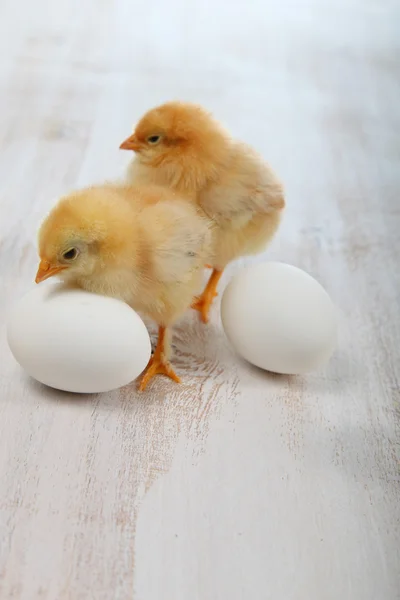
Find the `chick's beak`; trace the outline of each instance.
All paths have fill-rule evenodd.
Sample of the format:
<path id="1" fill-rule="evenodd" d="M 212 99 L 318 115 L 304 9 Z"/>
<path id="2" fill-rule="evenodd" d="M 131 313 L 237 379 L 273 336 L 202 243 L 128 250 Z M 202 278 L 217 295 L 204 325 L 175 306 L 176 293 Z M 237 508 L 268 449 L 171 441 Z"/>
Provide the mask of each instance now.
<path id="1" fill-rule="evenodd" d="M 137 139 L 134 133 L 132 135 L 122 142 L 120 146 L 120 149 L 126 150 L 137 151 L 140 149 L 140 144 Z"/>
<path id="2" fill-rule="evenodd" d="M 39 283 L 55 275 L 67 267 L 58 265 L 53 267 L 47 260 L 41 259 L 35 280 L 35 283 Z"/>

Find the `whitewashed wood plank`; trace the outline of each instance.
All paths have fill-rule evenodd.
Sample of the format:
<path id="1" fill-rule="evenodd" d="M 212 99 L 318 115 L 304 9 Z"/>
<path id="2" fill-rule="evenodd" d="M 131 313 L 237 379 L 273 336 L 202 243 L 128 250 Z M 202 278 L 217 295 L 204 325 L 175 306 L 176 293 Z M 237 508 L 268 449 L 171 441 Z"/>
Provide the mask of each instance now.
<path id="1" fill-rule="evenodd" d="M 0 43 L 0 175 L 0 310 L 0 592 L 1 598 L 42 599 L 235 600 L 250 598 L 296 600 L 371 600 L 400 598 L 399 515 L 399 292 L 400 288 L 399 141 L 400 120 L 398 63 L 400 10 L 394 0 L 322 0 L 195 3 L 176 0 L 146 4 L 128 0 L 25 2 L 3 2 Z M 276 168 L 287 186 L 288 210 L 282 229 L 266 256 L 304 267 L 324 284 L 337 304 L 340 316 L 340 348 L 325 371 L 300 378 L 269 376 L 240 361 L 229 348 L 221 329 L 217 305 L 207 329 L 190 313 L 178 327 L 175 340 L 176 364 L 185 382 L 179 388 L 161 379 L 143 396 L 130 387 L 102 396 L 74 397 L 44 388 L 23 376 L 6 347 L 5 326 L 8 307 L 33 284 L 36 262 L 35 238 L 38 221 L 57 196 L 73 187 L 119 174 L 128 157 L 117 146 L 144 109 L 173 97 L 198 101 L 210 107 L 234 132 L 256 146 Z M 240 262 L 224 276 L 224 286 Z"/>

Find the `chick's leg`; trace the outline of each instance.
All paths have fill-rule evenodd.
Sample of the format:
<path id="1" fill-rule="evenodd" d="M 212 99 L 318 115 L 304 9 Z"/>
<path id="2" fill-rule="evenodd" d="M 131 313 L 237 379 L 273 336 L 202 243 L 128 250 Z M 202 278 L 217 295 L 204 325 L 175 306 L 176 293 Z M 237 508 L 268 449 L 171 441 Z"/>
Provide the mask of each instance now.
<path id="1" fill-rule="evenodd" d="M 201 296 L 197 297 L 194 301 L 191 306 L 194 309 L 199 311 L 203 322 L 207 323 L 209 319 L 209 313 L 211 305 L 214 299 L 217 295 L 216 289 L 223 272 L 213 268 L 213 271 L 207 284 L 206 287 Z"/>
<path id="2" fill-rule="evenodd" d="M 147 366 L 143 376 L 140 382 L 139 389 L 140 391 L 144 391 L 150 381 L 155 375 L 160 374 L 166 375 L 178 383 L 181 381 L 174 371 L 167 358 L 166 353 L 166 347 L 167 343 L 166 338 L 166 328 L 161 326 L 160 326 L 157 346 Z"/>

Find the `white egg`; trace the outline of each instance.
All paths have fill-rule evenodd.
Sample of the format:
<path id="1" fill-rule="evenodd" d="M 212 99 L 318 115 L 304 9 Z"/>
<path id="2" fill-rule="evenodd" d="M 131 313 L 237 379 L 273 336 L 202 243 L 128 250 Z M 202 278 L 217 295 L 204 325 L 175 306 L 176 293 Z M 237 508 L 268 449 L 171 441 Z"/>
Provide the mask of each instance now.
<path id="1" fill-rule="evenodd" d="M 126 385 L 137 377 L 146 366 L 151 354 L 151 344 L 147 330 L 141 318 L 126 304 L 118 300 L 67 287 L 60 283 L 39 284 L 18 302 L 11 312 L 8 323 L 8 343 L 15 358 L 28 374 L 43 384 L 65 391 L 81 393 L 96 393 L 108 391 Z"/>
<path id="2" fill-rule="evenodd" d="M 334 306 L 329 296 L 322 286 L 312 277 L 302 270 L 287 264 L 272 262 L 257 265 L 247 268 L 235 276 L 226 289 L 222 298 L 221 315 L 225 332 L 232 345 L 241 356 L 254 365 L 272 372 L 286 374 L 300 374 L 322 366 L 330 357 L 336 345 L 337 329 L 337 320 Z"/>

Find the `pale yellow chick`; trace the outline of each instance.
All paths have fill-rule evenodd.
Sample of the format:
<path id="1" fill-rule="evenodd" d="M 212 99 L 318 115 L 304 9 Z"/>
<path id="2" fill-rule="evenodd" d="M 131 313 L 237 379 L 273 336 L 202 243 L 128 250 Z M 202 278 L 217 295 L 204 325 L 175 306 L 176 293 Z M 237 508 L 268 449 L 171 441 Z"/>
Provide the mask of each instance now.
<path id="1" fill-rule="evenodd" d="M 192 306 L 201 312 L 203 321 L 207 322 L 210 307 L 216 292 L 218 282 L 224 269 L 229 262 L 243 255 L 255 254 L 263 250 L 278 228 L 285 203 L 282 185 L 270 166 L 249 146 L 233 139 L 208 112 L 196 105 L 179 102 L 169 102 L 150 111 L 140 120 L 133 134 L 122 143 L 120 148 L 134 151 L 136 155 L 129 168 L 128 182 L 153 183 L 161 184 L 181 193 L 198 205 L 215 225 L 214 233 L 212 267 L 213 271 L 205 290 Z"/>
<path id="2" fill-rule="evenodd" d="M 39 247 L 40 263 L 36 279 L 37 283 L 55 275 L 66 281 L 89 291 L 121 299 L 137 311 L 146 314 L 159 325 L 159 335 L 157 347 L 140 383 L 140 389 L 144 389 L 152 377 L 158 372 L 180 382 L 169 362 L 170 347 L 167 337 L 167 330 L 190 305 L 201 284 L 204 263 L 209 257 L 210 234 L 208 221 L 200 216 L 194 206 L 169 190 L 150 186 L 137 187 L 105 185 L 75 192 L 61 199 L 42 224 L 39 233 Z"/>

